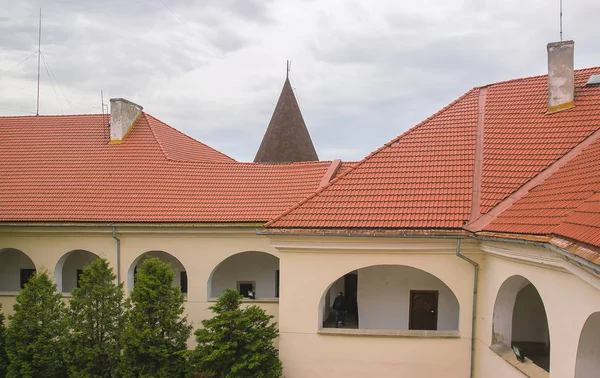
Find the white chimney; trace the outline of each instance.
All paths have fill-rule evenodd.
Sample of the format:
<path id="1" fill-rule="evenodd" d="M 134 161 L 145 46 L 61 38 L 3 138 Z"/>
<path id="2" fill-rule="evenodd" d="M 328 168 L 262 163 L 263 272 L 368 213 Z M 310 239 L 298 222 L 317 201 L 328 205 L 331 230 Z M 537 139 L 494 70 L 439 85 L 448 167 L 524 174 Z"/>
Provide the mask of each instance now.
<path id="1" fill-rule="evenodd" d="M 553 113 L 574 107 L 574 41 L 562 41 L 547 44 L 548 58 L 548 113 Z"/>
<path id="2" fill-rule="evenodd" d="M 141 114 L 143 107 L 125 99 L 119 98 L 110 99 L 110 110 L 111 114 L 110 121 L 110 143 L 113 144 L 122 142 L 126 135 L 130 130 L 135 122 Z"/>

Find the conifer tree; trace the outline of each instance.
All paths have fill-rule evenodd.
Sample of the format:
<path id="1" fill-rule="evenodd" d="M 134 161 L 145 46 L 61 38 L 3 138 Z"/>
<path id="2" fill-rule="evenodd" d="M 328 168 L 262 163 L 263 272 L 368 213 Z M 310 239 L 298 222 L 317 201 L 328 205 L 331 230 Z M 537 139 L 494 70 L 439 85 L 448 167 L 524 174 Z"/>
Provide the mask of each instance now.
<path id="1" fill-rule="evenodd" d="M 14 315 L 9 316 L 9 324 L 7 328 L 6 347 L 9 363 L 7 377 L 46 378 L 66 377 L 66 371 L 62 356 L 65 329 L 64 324 L 65 306 L 57 289 L 45 270 L 33 275 L 17 297 L 14 307 Z"/>
<path id="2" fill-rule="evenodd" d="M 3 306 L 0 304 L 0 377 L 5 377 L 7 372 L 8 360 L 6 353 L 6 332 L 4 322 L 4 315 L 1 311 Z"/>
<path id="3" fill-rule="evenodd" d="M 115 284 L 116 277 L 113 270 L 105 259 L 98 258 L 89 265 L 83 268 L 83 272 L 80 277 L 79 286 L 72 291 L 72 299 L 70 300 L 67 320 L 68 332 L 66 336 L 65 356 L 69 377 L 111 377 L 115 375 L 118 367 L 120 351 L 120 344 L 119 339 L 122 322 L 123 292 L 122 284 Z"/>
<path id="4" fill-rule="evenodd" d="M 278 334 L 277 324 L 272 322 L 273 316 L 266 314 L 263 309 L 255 305 L 242 309 L 240 307 L 242 297 L 236 290 L 226 289 L 215 305 L 209 308 L 216 314 L 213 318 L 202 321 L 204 328 L 196 330 L 195 335 L 198 344 L 194 352 L 193 360 L 197 371 L 209 376 L 222 378 L 237 377 L 247 377 L 268 378 L 281 376 L 282 370 L 282 364 L 279 358 L 277 349 L 272 345 Z"/>
<path id="5" fill-rule="evenodd" d="M 187 326 L 187 319 L 182 316 L 184 310 L 183 306 L 184 298 L 179 287 L 172 287 L 175 274 L 170 268 L 170 264 L 164 263 L 157 258 L 148 258 L 138 267 L 135 285 L 127 304 L 124 329 L 121 335 L 123 350 L 121 358 L 121 372 L 124 377 L 184 377 L 187 370 L 187 347 L 186 343 L 191 333 L 191 326 Z"/>

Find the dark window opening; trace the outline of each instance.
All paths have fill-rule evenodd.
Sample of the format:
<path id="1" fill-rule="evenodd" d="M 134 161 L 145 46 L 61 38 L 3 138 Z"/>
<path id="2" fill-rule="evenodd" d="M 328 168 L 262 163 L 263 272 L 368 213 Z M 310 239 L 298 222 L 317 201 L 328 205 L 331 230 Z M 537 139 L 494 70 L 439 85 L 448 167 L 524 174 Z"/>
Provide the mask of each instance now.
<path id="1" fill-rule="evenodd" d="M 36 272 L 36 269 L 20 269 L 20 288 L 23 289 L 25 285 L 29 280 Z"/>
<path id="2" fill-rule="evenodd" d="M 280 294 L 280 270 L 276 270 L 275 275 L 275 298 L 279 298 Z"/>
<path id="3" fill-rule="evenodd" d="M 181 292 L 185 294 L 187 294 L 188 290 L 188 282 L 187 273 L 186 271 L 182 271 L 181 273 L 180 271 L 180 282 Z"/>
<path id="4" fill-rule="evenodd" d="M 239 292 L 243 297 L 253 299 L 257 296 L 256 295 L 254 288 L 254 283 L 252 282 L 239 282 L 238 284 Z"/>
<path id="5" fill-rule="evenodd" d="M 79 288 L 80 288 L 80 280 L 81 276 L 83 273 L 83 269 L 77 269 L 76 272 L 76 287 Z"/>

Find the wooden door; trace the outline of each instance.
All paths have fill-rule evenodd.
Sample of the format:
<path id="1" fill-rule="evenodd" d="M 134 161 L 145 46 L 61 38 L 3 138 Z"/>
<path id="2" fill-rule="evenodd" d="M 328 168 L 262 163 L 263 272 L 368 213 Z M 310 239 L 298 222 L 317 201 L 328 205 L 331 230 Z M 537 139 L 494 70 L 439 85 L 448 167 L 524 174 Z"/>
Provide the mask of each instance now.
<path id="1" fill-rule="evenodd" d="M 411 330 L 437 330 L 438 295 L 438 291 L 416 291 L 410 290 L 410 297 L 409 328 Z"/>

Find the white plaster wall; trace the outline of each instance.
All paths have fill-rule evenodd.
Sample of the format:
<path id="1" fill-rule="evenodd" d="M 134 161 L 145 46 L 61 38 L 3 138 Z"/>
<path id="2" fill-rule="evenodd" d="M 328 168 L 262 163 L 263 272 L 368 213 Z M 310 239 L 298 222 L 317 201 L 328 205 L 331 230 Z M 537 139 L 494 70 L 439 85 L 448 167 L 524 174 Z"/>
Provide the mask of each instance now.
<path id="1" fill-rule="evenodd" d="M 77 269 L 83 269 L 83 267 L 91 263 L 98 256 L 86 251 L 74 251 L 67 256 L 62 268 L 62 274 L 58 278 L 62 280 L 62 292 L 69 293 L 77 286 Z"/>
<path id="2" fill-rule="evenodd" d="M 439 290 L 438 301 L 438 330 L 458 330 L 459 310 L 458 301 L 450 289 L 436 277 L 423 271 L 407 266 L 375 266 L 359 269 L 358 291 L 359 329 L 386 329 L 407 330 L 409 325 L 410 290 Z"/>
<path id="3" fill-rule="evenodd" d="M 35 266 L 29 257 L 19 250 L 11 249 L 7 249 L 3 250 L 0 250 L 0 291 L 5 292 L 16 292 L 20 291 L 20 269 L 35 269 Z"/>
<path id="4" fill-rule="evenodd" d="M 563 260 L 556 254 L 540 247 L 532 247 L 509 243 L 495 243 L 489 242 L 482 246 L 483 250 L 494 249 L 509 256 L 486 254 L 480 265 L 480 272 L 476 336 L 478 340 L 476 359 L 476 377 L 483 378 L 494 377 L 519 377 L 523 375 L 488 348 L 492 343 L 492 325 L 494 305 L 499 288 L 510 276 L 521 275 L 531 282 L 537 289 L 545 307 L 548 320 L 550 336 L 550 378 L 559 378 L 574 377 L 578 344 L 581 331 L 586 320 L 593 313 L 600 311 L 600 291 L 568 270 L 559 267 L 568 265 L 570 269 L 581 269 Z M 529 261 L 522 262 L 517 258 L 528 258 L 541 260 L 544 264 L 535 264 Z M 514 371 L 514 374 L 501 375 L 501 371 Z"/>
<path id="5" fill-rule="evenodd" d="M 599 312 L 590 316 L 590 317 L 586 322 L 582 331 L 578 347 L 575 378 L 597 378 L 600 373 L 600 312 Z"/>
<path id="6" fill-rule="evenodd" d="M 521 289 L 517 295 L 512 320 L 512 341 L 524 341 L 548 343 L 547 320 L 544 306 L 538 293 L 534 286 L 530 284 Z"/>
<path id="7" fill-rule="evenodd" d="M 279 268 L 279 259 L 269 254 L 261 252 L 245 252 L 230 257 L 221 263 L 213 273 L 210 285 L 210 296 L 214 298 L 219 297 L 224 290 L 228 288 L 237 290 L 237 281 L 255 281 L 256 298 L 275 298 L 276 292 L 276 272 Z"/>

